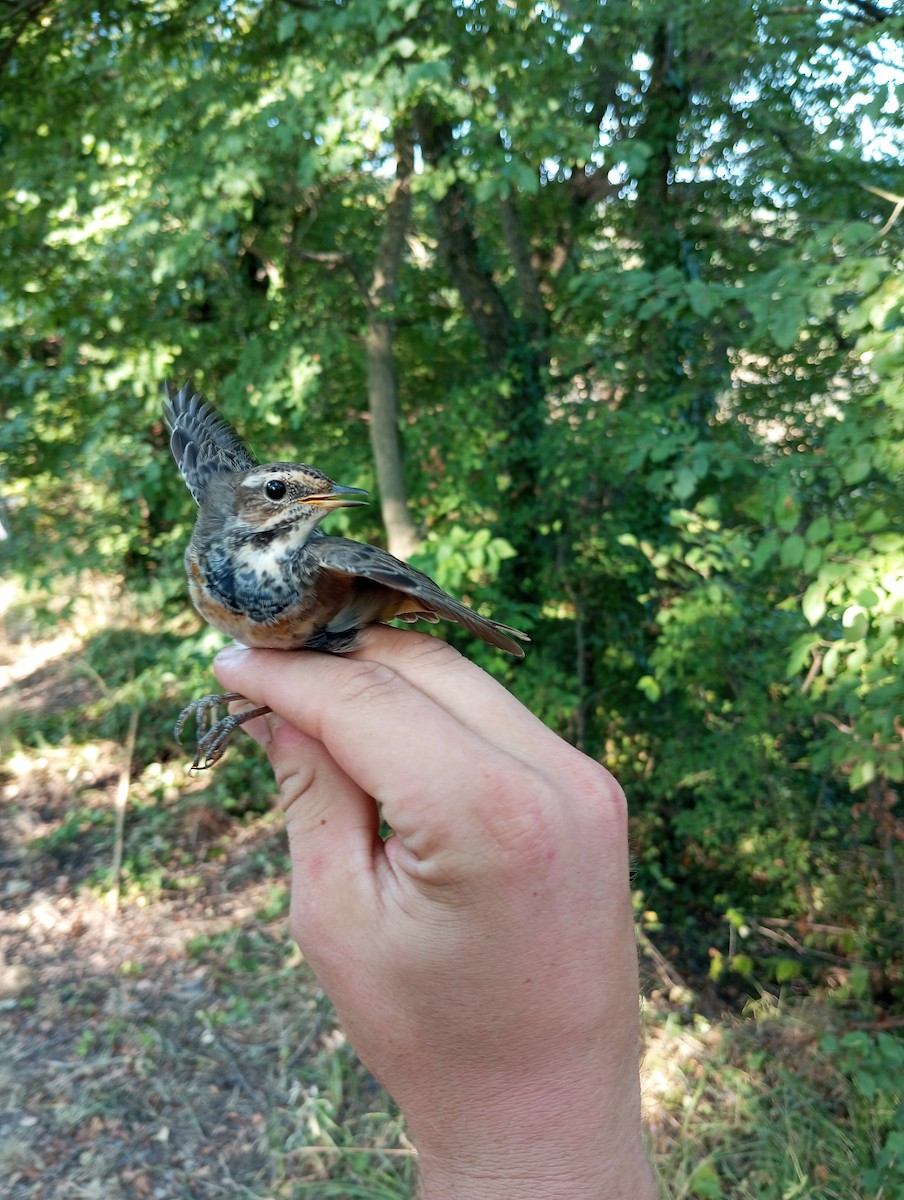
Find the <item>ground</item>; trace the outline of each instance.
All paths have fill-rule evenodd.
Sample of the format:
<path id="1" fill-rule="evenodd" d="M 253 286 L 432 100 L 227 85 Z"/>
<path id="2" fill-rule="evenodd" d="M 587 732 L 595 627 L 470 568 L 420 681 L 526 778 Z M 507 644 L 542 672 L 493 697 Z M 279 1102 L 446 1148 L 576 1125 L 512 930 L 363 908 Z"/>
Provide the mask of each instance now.
<path id="1" fill-rule="evenodd" d="M 176 672 L 156 665 L 163 638 L 180 648 L 184 635 L 140 620 L 94 588 L 91 634 L 82 616 L 61 611 L 39 621 L 0 587 L 0 745 L 0 1177 L 4 1200 L 298 1200 L 302 1197 L 395 1200 L 413 1195 L 415 1155 L 395 1106 L 358 1061 L 287 929 L 288 865 L 284 834 L 260 751 L 241 738 L 216 770 L 193 777 L 169 730 L 196 683 L 184 658 Z M 680 948 L 666 956 L 642 934 L 645 1117 L 651 1154 L 672 1200 L 904 1200 L 904 1052 L 899 1019 L 872 1010 L 843 979 L 830 996 L 762 986 L 717 991 L 707 979 L 683 975 Z"/>
<path id="2" fill-rule="evenodd" d="M 108 883 L 115 834 L 113 812 L 125 747 L 102 740 L 28 748 L 5 736 L 0 833 L 0 1174 L 5 1200 L 255 1197 L 353 1195 L 391 1183 L 397 1196 L 407 1194 L 413 1152 L 390 1101 L 354 1058 L 319 987 L 288 935 L 286 917 L 287 860 L 281 824 L 272 814 L 235 817 L 213 807 L 179 760 L 134 771 L 125 816 L 127 870 L 118 902 Z M 5 728 L 20 728 L 23 713 L 40 729 L 61 709 L 89 708 L 98 683 L 78 665 L 78 641 L 67 634 L 38 640 L 6 640 L 0 665 L 0 712 Z M 150 851 L 142 859 L 133 848 L 138 837 Z"/>

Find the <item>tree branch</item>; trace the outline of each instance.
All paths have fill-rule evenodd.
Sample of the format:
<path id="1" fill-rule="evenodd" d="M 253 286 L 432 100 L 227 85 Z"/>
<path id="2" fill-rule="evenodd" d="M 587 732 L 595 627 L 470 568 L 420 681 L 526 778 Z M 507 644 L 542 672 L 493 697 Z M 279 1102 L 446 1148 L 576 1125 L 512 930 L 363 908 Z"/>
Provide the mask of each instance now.
<path id="1" fill-rule="evenodd" d="M 514 335 L 514 319 L 489 270 L 482 263 L 466 190 L 457 178 L 436 203 L 441 255 L 473 322 L 488 359 L 494 370 L 503 370 Z M 440 120 L 424 106 L 419 106 L 415 116 L 417 135 L 426 161 L 434 168 L 439 166 L 448 155 L 452 142 L 451 124 L 444 120 Z"/>
<path id="2" fill-rule="evenodd" d="M 317 251 L 294 245 L 290 245 L 289 249 L 292 255 L 298 259 L 320 263 L 332 268 L 337 267 L 343 268 L 349 272 L 362 298 L 368 303 L 370 293 L 367 285 L 350 255 L 343 251 Z"/>
<path id="3" fill-rule="evenodd" d="M 21 0 L 21 2 L 12 6 L 11 10 L 0 16 L 0 28 L 14 22 L 16 18 L 21 16 L 21 21 L 11 35 L 8 43 L 0 53 L 0 75 L 4 72 L 18 44 L 30 23 L 36 19 L 44 9 L 50 6 L 53 0 Z"/>

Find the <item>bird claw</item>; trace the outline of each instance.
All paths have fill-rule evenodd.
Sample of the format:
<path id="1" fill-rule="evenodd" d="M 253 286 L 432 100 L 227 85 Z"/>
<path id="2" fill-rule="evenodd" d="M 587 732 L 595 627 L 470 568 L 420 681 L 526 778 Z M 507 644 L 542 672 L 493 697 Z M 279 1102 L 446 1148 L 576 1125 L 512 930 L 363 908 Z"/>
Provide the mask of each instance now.
<path id="1" fill-rule="evenodd" d="M 212 768 L 222 758 L 233 731 L 249 720 L 272 711 L 266 706 L 253 708 L 219 717 L 219 709 L 230 702 L 247 699 L 238 693 L 205 695 L 189 703 L 181 712 L 173 729 L 176 740 L 181 741 L 182 730 L 189 719 L 194 716 L 198 731 L 195 755 L 190 770 L 200 770 Z"/>

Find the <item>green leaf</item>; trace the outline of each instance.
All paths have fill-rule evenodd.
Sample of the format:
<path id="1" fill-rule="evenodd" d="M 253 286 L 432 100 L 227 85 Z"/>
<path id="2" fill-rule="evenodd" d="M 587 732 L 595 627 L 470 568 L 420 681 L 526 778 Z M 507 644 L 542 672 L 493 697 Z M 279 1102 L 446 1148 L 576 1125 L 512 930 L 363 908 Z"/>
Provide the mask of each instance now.
<path id="1" fill-rule="evenodd" d="M 897 754 L 892 757 L 887 758 L 884 765 L 885 773 L 890 781 L 897 783 L 904 782 L 904 758 Z"/>
<path id="2" fill-rule="evenodd" d="M 290 41 L 295 34 L 298 24 L 298 14 L 294 12 L 290 11 L 282 14 L 277 24 L 277 37 L 280 42 Z"/>
<path id="3" fill-rule="evenodd" d="M 850 785 L 852 790 L 856 791 L 869 784 L 876 777 L 876 765 L 874 761 L 870 760 L 862 760 L 855 764 L 850 776 Z"/>
<path id="4" fill-rule="evenodd" d="M 652 703 L 656 703 L 661 698 L 662 690 L 658 681 L 653 676 L 645 675 L 638 679 L 636 686 L 645 696 Z"/>
<path id="5" fill-rule="evenodd" d="M 816 626 L 826 613 L 825 585 L 819 581 L 815 581 L 807 589 L 802 599 L 801 606 L 804 615 L 811 626 Z"/>
<path id="6" fill-rule="evenodd" d="M 792 348 L 797 340 L 798 324 L 785 313 L 781 313 L 770 322 L 769 331 L 777 347 L 782 350 L 788 350 Z"/>
<path id="7" fill-rule="evenodd" d="M 675 473 L 675 478 L 672 490 L 676 498 L 680 500 L 686 500 L 693 494 L 698 482 L 698 478 L 695 472 L 690 468 L 686 466 L 680 466 Z"/>
<path id="8" fill-rule="evenodd" d="M 779 960 L 776 965 L 775 974 L 776 981 L 781 984 L 799 977 L 801 973 L 801 969 L 800 965 L 796 960 L 784 958 Z"/>
<path id="9" fill-rule="evenodd" d="M 774 509 L 774 518 L 777 526 L 780 530 L 789 531 L 794 529 L 798 523 L 800 507 L 795 496 L 788 494 L 780 496 L 775 502 Z"/>
<path id="10" fill-rule="evenodd" d="M 800 535 L 792 534 L 782 544 L 780 552 L 780 560 L 784 566 L 796 567 L 802 564 L 807 547 L 805 541 Z"/>
<path id="11" fill-rule="evenodd" d="M 804 635 L 795 642 L 789 655 L 786 668 L 786 678 L 792 678 L 798 675 L 812 660 L 814 641 L 812 635 Z"/>
<path id="12" fill-rule="evenodd" d="M 721 1178 L 715 1167 L 708 1163 L 701 1163 L 694 1168 L 686 1184 L 689 1194 L 696 1200 L 718 1200 L 723 1194 Z"/>
<path id="13" fill-rule="evenodd" d="M 811 575 L 815 573 L 822 562 L 824 557 L 824 553 L 821 547 L 812 545 L 807 547 L 806 551 L 803 558 L 802 568 L 805 573 Z"/>
<path id="14" fill-rule="evenodd" d="M 841 648 L 839 643 L 835 643 L 829 648 L 824 657 L 822 665 L 822 672 L 825 677 L 829 679 L 835 678 L 838 668 Z"/>
<path id="15" fill-rule="evenodd" d="M 824 541 L 830 536 L 831 530 L 831 525 L 829 519 L 826 515 L 822 515 L 812 521 L 807 530 L 805 536 L 806 541 L 812 544 Z"/>
<path id="16" fill-rule="evenodd" d="M 869 969 L 861 964 L 856 963 L 851 966 L 849 974 L 849 981 L 853 994 L 861 999 L 869 995 L 870 981 L 870 974 Z"/>
<path id="17" fill-rule="evenodd" d="M 759 572 L 776 552 L 779 546 L 779 537 L 775 531 L 770 531 L 759 539 L 751 561 L 754 571 Z"/>
<path id="18" fill-rule="evenodd" d="M 703 318 L 707 318 L 720 307 L 721 299 L 716 289 L 704 283 L 700 280 L 690 280 L 687 286 L 687 293 L 689 305 L 693 313 Z"/>
<path id="19" fill-rule="evenodd" d="M 842 625 L 845 630 L 845 639 L 850 642 L 857 641 L 865 637 L 869 629 L 869 616 L 858 606 L 854 605 L 847 608 L 842 615 Z"/>
<path id="20" fill-rule="evenodd" d="M 860 446 L 853 457 L 848 460 L 842 467 L 842 477 L 847 485 L 855 485 L 863 481 L 870 473 L 873 468 L 872 458 L 868 448 Z"/>

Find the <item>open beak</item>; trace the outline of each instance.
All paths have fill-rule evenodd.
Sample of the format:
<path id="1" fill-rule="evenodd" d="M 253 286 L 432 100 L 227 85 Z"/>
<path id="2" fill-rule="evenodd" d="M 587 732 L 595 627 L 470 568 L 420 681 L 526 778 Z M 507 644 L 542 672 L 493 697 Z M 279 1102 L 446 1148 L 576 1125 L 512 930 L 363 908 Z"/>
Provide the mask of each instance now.
<path id="1" fill-rule="evenodd" d="M 350 498 L 354 496 L 364 496 L 368 494 L 365 489 L 346 487 L 333 483 L 331 491 L 299 498 L 299 503 L 310 504 L 329 509 L 347 507 L 366 506 L 370 501 Z"/>

